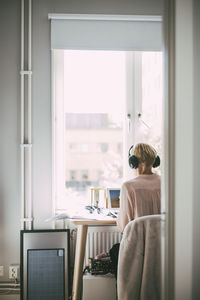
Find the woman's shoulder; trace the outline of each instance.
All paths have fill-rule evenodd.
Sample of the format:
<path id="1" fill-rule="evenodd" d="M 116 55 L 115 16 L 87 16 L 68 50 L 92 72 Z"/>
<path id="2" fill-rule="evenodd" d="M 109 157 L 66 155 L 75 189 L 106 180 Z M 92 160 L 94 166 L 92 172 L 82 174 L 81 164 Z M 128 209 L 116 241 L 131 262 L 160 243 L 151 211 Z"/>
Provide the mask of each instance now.
<path id="1" fill-rule="evenodd" d="M 158 175 L 154 173 L 155 174 L 147 175 L 141 175 L 137 176 L 134 178 L 130 180 L 124 182 L 122 186 L 122 188 L 131 189 L 139 187 L 149 185 L 147 184 L 152 184 L 154 182 L 160 184 L 161 180 L 161 179 L 160 175 Z"/>
<path id="2" fill-rule="evenodd" d="M 136 177 L 134 178 L 126 181 L 122 184 L 122 188 L 127 189 L 129 189 L 131 186 L 132 188 L 137 185 L 138 181 L 138 177 Z"/>
<path id="3" fill-rule="evenodd" d="M 123 184 L 126 184 L 124 185 L 128 184 L 144 180 L 156 180 L 154 179 L 160 180 L 161 177 L 159 177 L 161 176 L 155 173 L 151 174 L 142 174 L 135 177 L 131 179 L 124 182 Z"/>

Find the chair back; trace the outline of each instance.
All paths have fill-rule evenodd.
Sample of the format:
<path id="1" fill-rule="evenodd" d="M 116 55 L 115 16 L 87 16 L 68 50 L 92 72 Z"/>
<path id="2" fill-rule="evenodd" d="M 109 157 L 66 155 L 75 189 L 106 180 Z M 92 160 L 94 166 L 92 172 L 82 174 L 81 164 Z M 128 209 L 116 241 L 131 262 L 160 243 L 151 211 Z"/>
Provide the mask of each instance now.
<path id="1" fill-rule="evenodd" d="M 152 215 L 148 216 L 140 217 L 128 223 L 124 231 L 120 245 L 118 267 L 117 285 L 118 295 L 118 300 L 160 300 L 161 296 L 161 215 Z"/>

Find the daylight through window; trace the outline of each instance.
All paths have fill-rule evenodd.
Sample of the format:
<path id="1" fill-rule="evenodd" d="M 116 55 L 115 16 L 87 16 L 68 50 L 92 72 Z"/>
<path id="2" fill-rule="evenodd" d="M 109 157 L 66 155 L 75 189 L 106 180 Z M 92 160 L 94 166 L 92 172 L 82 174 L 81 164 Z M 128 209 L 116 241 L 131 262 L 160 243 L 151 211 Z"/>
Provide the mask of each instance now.
<path id="1" fill-rule="evenodd" d="M 138 75 L 138 79 L 140 90 L 140 100 L 129 96 L 127 81 L 131 82 L 135 78 L 128 78 L 126 51 L 92 51 L 54 50 L 53 82 L 54 86 L 54 102 L 53 145 L 54 193 L 56 209 L 66 209 L 70 207 L 80 207 L 90 203 L 90 187 L 112 188 L 120 187 L 126 174 L 124 166 L 127 159 L 127 139 L 130 145 L 137 141 L 145 141 L 151 143 L 161 152 L 162 101 L 162 54 L 158 52 L 141 52 L 140 59 L 136 64 L 140 63 L 140 71 Z M 132 107 L 131 120 L 127 119 L 128 107 Z M 141 104 L 137 105 L 129 105 L 129 101 Z M 137 77 L 137 72 L 132 73 Z M 138 122 L 133 121 L 136 117 Z M 138 118 L 138 113 L 142 114 Z"/>

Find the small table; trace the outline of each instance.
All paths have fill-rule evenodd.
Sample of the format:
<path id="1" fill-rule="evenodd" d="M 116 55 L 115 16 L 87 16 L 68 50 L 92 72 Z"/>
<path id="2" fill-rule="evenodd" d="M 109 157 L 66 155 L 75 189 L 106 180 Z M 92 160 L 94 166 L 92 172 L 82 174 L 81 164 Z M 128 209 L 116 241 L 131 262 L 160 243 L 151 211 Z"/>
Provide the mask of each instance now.
<path id="1" fill-rule="evenodd" d="M 77 230 L 76 249 L 75 253 L 74 272 L 73 279 L 72 296 L 72 300 L 80 300 L 81 294 L 81 285 L 82 279 L 83 265 L 85 254 L 85 250 L 87 234 L 88 226 L 115 225 L 116 225 L 116 220 L 113 219 L 103 220 L 79 219 L 70 219 L 69 221 L 76 225 L 77 225 Z"/>

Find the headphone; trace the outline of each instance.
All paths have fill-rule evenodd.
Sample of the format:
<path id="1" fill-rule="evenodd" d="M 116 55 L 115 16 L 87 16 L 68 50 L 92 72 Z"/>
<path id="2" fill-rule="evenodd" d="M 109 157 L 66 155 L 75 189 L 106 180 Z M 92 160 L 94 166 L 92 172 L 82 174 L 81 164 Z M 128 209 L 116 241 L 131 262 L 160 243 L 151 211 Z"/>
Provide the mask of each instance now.
<path id="1" fill-rule="evenodd" d="M 139 160 L 138 159 L 135 155 L 131 155 L 130 151 L 131 151 L 134 146 L 135 145 L 132 145 L 129 150 L 128 153 L 128 161 L 130 168 L 135 169 L 137 169 L 139 164 Z M 159 166 L 160 164 L 160 158 L 157 154 L 155 161 L 153 165 L 153 168 L 155 168 Z"/>

